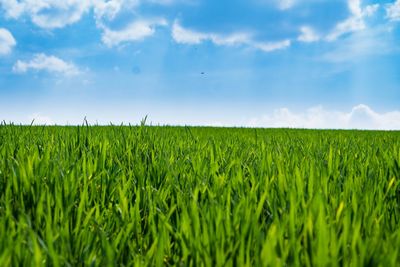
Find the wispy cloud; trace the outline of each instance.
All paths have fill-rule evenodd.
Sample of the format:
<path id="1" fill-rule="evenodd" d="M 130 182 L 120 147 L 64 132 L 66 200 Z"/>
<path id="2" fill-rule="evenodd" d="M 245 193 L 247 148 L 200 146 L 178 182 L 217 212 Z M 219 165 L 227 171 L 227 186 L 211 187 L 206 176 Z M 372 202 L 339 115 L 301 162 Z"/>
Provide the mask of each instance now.
<path id="1" fill-rule="evenodd" d="M 228 35 L 223 35 L 212 33 L 205 33 L 192 30 L 182 27 L 176 20 L 173 25 L 172 32 L 172 36 L 174 40 L 178 43 L 187 44 L 199 44 L 205 41 L 210 41 L 217 45 L 236 45 L 250 42 L 251 38 L 250 34 L 246 33 L 236 33 Z"/>
<path id="2" fill-rule="evenodd" d="M 57 57 L 53 56 L 49 56 L 45 54 L 36 54 L 32 59 L 28 61 L 24 61 L 18 60 L 13 67 L 13 71 L 16 73 L 25 73 L 31 70 L 36 71 L 46 71 L 50 73 L 54 73 L 69 76 L 77 75 L 81 73 L 79 69 L 73 64 L 65 61 Z"/>
<path id="3" fill-rule="evenodd" d="M 7 29 L 1 28 L 0 29 L 0 55 L 5 55 L 10 53 L 15 45 L 16 45 L 16 41 L 13 36 Z"/>
<path id="4" fill-rule="evenodd" d="M 115 16 L 120 12 L 123 7 L 124 1 L 122 0 L 112 0 L 108 1 L 98 0 L 94 0 L 93 5 L 94 3 L 94 11 L 96 19 L 100 20 L 104 18 L 109 19 L 114 19 Z"/>
<path id="5" fill-rule="evenodd" d="M 322 60 L 332 62 L 346 62 L 357 61 L 363 58 L 371 56 L 390 54 L 394 51 L 398 50 L 396 42 L 390 30 L 384 25 L 380 26 L 376 26 L 366 31 L 360 31 L 348 36 L 333 46 L 330 50 L 319 57 Z"/>
<path id="6" fill-rule="evenodd" d="M 274 42 L 253 42 L 249 44 L 252 45 L 252 46 L 264 52 L 271 52 L 277 50 L 285 49 L 291 46 L 291 41 L 287 39 L 285 40 Z"/>
<path id="7" fill-rule="evenodd" d="M 147 37 L 152 36 L 155 32 L 155 28 L 158 26 L 166 26 L 168 22 L 164 19 L 153 19 L 151 20 L 139 20 L 132 23 L 120 30 L 112 30 L 108 28 L 103 26 L 103 30 L 102 39 L 103 43 L 110 47 L 118 45 L 125 42 L 133 42 L 142 40 Z"/>
<path id="8" fill-rule="evenodd" d="M 128 10 L 132 10 L 138 7 L 143 0 L 142 1 L 138 0 L 92 0 L 92 4 L 95 16 L 96 20 L 97 18 L 98 23 L 102 21 L 104 19 L 108 20 L 112 20 L 121 12 Z"/>
<path id="9" fill-rule="evenodd" d="M 260 117 L 251 119 L 248 123 L 248 126 L 255 127 L 280 127 L 303 128 L 320 128 L 325 129 L 329 128 L 336 129 L 368 129 L 395 130 L 400 129 L 400 111 L 395 111 L 383 113 L 376 112 L 368 106 L 363 104 L 361 104 L 354 107 L 348 112 L 327 110 L 320 106 L 311 108 L 303 112 L 294 112 L 287 108 L 276 109 L 272 114 L 268 114 Z"/>
<path id="10" fill-rule="evenodd" d="M 290 40 L 286 40 L 274 42 L 260 42 L 254 41 L 250 33 L 241 32 L 230 34 L 225 35 L 221 34 L 201 32 L 185 28 L 178 23 L 178 21 L 175 21 L 172 28 L 172 36 L 174 40 L 178 43 L 185 44 L 199 44 L 206 41 L 209 41 L 219 46 L 228 46 L 243 45 L 251 47 L 266 52 L 272 52 L 272 51 L 286 48 L 290 46 L 291 42 Z"/>
<path id="11" fill-rule="evenodd" d="M 301 34 L 299 35 L 297 39 L 299 42 L 303 42 L 308 43 L 315 42 L 320 40 L 320 37 L 315 31 L 312 27 L 306 26 L 302 26 L 300 29 Z"/>
<path id="12" fill-rule="evenodd" d="M 395 3 L 389 4 L 386 6 L 386 10 L 387 18 L 393 21 L 399 21 L 400 19 L 400 0 L 397 0 Z"/>
<path id="13" fill-rule="evenodd" d="M 379 7 L 379 4 L 369 5 L 364 8 L 362 8 L 361 4 L 361 0 L 348 0 L 348 7 L 351 14 L 350 17 L 345 20 L 338 23 L 330 34 L 327 35 L 326 40 L 329 41 L 333 41 L 343 35 L 348 33 L 360 31 L 365 29 L 366 25 L 364 19 L 371 16 L 376 12 Z"/>

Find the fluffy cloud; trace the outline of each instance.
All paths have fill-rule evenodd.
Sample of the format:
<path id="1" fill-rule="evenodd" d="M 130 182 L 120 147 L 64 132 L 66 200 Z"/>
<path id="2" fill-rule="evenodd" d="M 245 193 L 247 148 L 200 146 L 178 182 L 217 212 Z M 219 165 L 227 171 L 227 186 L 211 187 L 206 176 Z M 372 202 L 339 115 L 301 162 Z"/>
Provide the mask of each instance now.
<path id="1" fill-rule="evenodd" d="M 20 17 L 24 12 L 26 3 L 24 1 L 10 0 L 0 0 L 0 5 L 5 12 L 6 16 L 10 17 L 15 19 Z"/>
<path id="2" fill-rule="evenodd" d="M 213 33 L 208 33 L 191 30 L 183 27 L 176 21 L 175 21 L 172 28 L 172 36 L 175 42 L 183 44 L 199 44 L 205 41 L 209 41 L 219 46 L 223 46 L 244 45 L 255 48 L 261 50 L 265 52 L 270 52 L 276 50 L 283 49 L 289 47 L 291 43 L 290 40 L 286 40 L 275 42 L 257 42 L 253 40 L 251 35 L 247 33 L 236 33 L 228 35 L 224 35 Z"/>
<path id="3" fill-rule="evenodd" d="M 300 29 L 301 34 L 299 36 L 297 40 L 301 42 L 307 42 L 305 43 L 315 42 L 319 40 L 320 40 L 320 38 L 318 34 L 314 31 L 314 29 L 308 26 L 302 26 Z"/>
<path id="4" fill-rule="evenodd" d="M 115 16 L 123 10 L 126 9 L 132 9 L 136 7 L 140 4 L 140 0 L 92 0 L 93 2 L 93 7 L 96 19 L 99 20 L 103 19 L 103 18 L 111 20 L 115 18 Z"/>
<path id="5" fill-rule="evenodd" d="M 399 21 L 400 19 L 400 0 L 397 0 L 396 2 L 392 4 L 388 4 L 386 7 L 387 18 L 388 18 L 393 21 Z"/>
<path id="6" fill-rule="evenodd" d="M 9 54 L 12 50 L 12 49 L 16 44 L 16 42 L 13 36 L 7 29 L 1 28 L 0 29 L 0 55 L 4 55 Z"/>
<path id="7" fill-rule="evenodd" d="M 139 41 L 154 34 L 156 26 L 166 26 L 167 24 L 166 20 L 162 19 L 156 19 L 154 20 L 139 20 L 132 23 L 126 27 L 121 30 L 112 30 L 106 27 L 103 28 L 103 32 L 102 39 L 103 43 L 110 47 L 126 42 L 132 42 Z"/>
<path id="8" fill-rule="evenodd" d="M 138 0 L 79 0 L 67 0 L 63 1 L 57 0 L 23 0 L 19 1 L 15 0 L 0 0 L 0 5 L 3 9 L 7 17 L 17 19 L 23 16 L 29 17 L 33 23 L 42 28 L 52 29 L 55 28 L 61 28 L 79 21 L 83 15 L 93 9 L 97 21 L 104 19 L 113 19 L 121 10 L 136 7 L 141 2 Z"/>
<path id="9" fill-rule="evenodd" d="M 333 41 L 345 34 L 358 31 L 364 30 L 366 27 L 364 19 L 373 15 L 379 7 L 379 4 L 369 5 L 364 8 L 361 7 L 361 0 L 348 0 L 348 6 L 351 16 L 345 20 L 338 23 L 334 29 L 326 38 L 327 41 Z"/>
<path id="10" fill-rule="evenodd" d="M 0 0 L 0 4 L 8 17 L 16 19 L 24 15 L 29 16 L 33 23 L 34 23 L 40 27 L 45 28 L 61 28 L 67 25 L 72 24 L 80 20 L 83 15 L 88 12 L 92 5 L 92 1 L 70 0 L 65 1 L 53 0 L 24 0 L 20 1 L 14 0 Z"/>
<path id="11" fill-rule="evenodd" d="M 94 2 L 94 13 L 97 20 L 100 20 L 104 18 L 112 20 L 119 13 L 122 8 L 123 2 L 125 1 L 121 0 L 112 0 L 108 1 L 96 0 Z"/>
<path id="12" fill-rule="evenodd" d="M 365 129 L 388 130 L 396 130 L 400 129 L 400 111 L 395 111 L 384 113 L 378 113 L 366 105 L 361 104 L 352 108 L 351 112 L 332 111 L 326 110 L 322 107 L 317 107 L 311 108 L 303 112 L 294 112 L 286 108 L 277 109 L 271 114 L 263 116 L 259 118 L 254 118 L 249 121 L 248 126 L 255 127 L 280 127 L 303 128 L 320 128 L 325 129 L 329 128 L 338 129 Z"/>
<path id="13" fill-rule="evenodd" d="M 52 73 L 60 74 L 68 76 L 77 75 L 80 73 L 79 69 L 75 65 L 71 63 L 66 62 L 61 59 L 54 56 L 48 56 L 44 54 L 37 54 L 29 61 L 24 61 L 18 60 L 13 67 L 13 71 L 16 73 L 25 73 L 30 70 L 41 71 L 46 71 Z"/>

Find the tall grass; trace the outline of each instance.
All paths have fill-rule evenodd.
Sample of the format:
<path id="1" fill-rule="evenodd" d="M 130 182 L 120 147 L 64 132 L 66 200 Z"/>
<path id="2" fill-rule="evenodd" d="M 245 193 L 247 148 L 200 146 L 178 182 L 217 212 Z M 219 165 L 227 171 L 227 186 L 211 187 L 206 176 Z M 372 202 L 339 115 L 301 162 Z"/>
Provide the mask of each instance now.
<path id="1" fill-rule="evenodd" d="M 147 266 L 175 265 L 185 266 L 400 266 L 400 132 L 395 132 L 232 129 L 173 127 L 131 127 L 109 126 L 51 127 L 2 125 L 0 129 L 0 266 Z"/>

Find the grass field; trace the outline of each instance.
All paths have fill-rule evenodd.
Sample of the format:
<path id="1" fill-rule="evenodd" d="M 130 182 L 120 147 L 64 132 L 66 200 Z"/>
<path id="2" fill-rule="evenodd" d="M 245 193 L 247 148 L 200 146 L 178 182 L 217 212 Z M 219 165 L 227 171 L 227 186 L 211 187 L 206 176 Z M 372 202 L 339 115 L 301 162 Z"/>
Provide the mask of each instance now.
<path id="1" fill-rule="evenodd" d="M 75 266 L 79 265 L 104 266 L 299 266 L 400 266 L 400 132 L 290 130 L 286 129 L 248 129 L 128 126 L 37 127 L 4 125 L 0 129 L 0 266 Z"/>

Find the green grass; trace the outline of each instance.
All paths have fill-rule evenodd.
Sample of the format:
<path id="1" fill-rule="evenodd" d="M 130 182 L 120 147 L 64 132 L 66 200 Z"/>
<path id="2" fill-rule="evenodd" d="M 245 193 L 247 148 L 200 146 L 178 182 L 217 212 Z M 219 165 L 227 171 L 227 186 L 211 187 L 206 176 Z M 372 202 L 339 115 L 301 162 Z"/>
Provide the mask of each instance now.
<path id="1" fill-rule="evenodd" d="M 3 125 L 0 129 L 0 266 L 124 266 L 327 266 L 400 266 L 400 132 L 288 130 L 284 129 L 234 129 L 171 127 L 99 127 L 38 127 Z"/>

